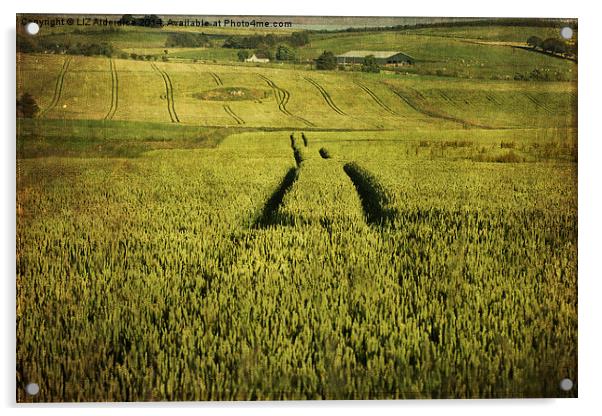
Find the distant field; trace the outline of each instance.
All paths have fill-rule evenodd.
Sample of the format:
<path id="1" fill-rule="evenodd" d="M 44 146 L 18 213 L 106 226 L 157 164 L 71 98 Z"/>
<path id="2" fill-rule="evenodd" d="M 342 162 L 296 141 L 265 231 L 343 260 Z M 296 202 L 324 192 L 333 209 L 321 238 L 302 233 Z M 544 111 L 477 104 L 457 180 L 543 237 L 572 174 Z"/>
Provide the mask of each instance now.
<path id="1" fill-rule="evenodd" d="M 434 73 L 438 70 L 444 74 L 472 78 L 489 78 L 511 79 L 517 73 L 528 73 L 537 68 L 544 68 L 561 74 L 568 79 L 573 79 L 576 75 L 576 68 L 572 62 L 505 46 L 493 46 L 470 43 L 463 39 L 457 39 L 450 37 L 417 35 L 412 31 L 387 31 L 381 32 L 330 34 L 319 34 L 312 37 L 310 46 L 301 48 L 298 54 L 304 58 L 315 58 L 326 49 L 338 54 L 351 50 L 380 50 L 403 51 L 418 60 L 416 66 L 407 66 L 407 72 Z"/>
<path id="2" fill-rule="evenodd" d="M 472 43 L 476 40 L 487 41 L 526 42 L 527 38 L 534 35 L 544 38 L 559 36 L 557 28 L 492 26 L 484 27 L 431 28 L 395 31 L 310 33 L 310 44 L 296 49 L 297 61 L 314 61 L 325 49 L 337 54 L 356 49 L 402 51 L 418 59 L 416 65 L 407 67 L 402 71 L 426 75 L 441 75 L 465 78 L 498 79 L 511 79 L 517 74 L 528 74 L 536 69 L 545 69 L 561 80 L 576 80 L 576 68 L 573 62 L 506 46 L 481 45 Z M 165 48 L 165 43 L 169 34 L 183 29 L 170 27 L 159 30 L 146 28 L 127 27 L 112 31 L 89 30 L 74 34 L 58 30 L 46 37 L 53 40 L 86 43 L 93 37 L 95 42 L 108 42 L 122 52 L 159 56 L 167 49 L 171 58 L 225 62 L 236 62 L 238 50 L 220 47 L 228 35 L 244 36 L 256 33 L 245 29 L 238 31 L 223 28 L 200 30 L 204 33 L 211 34 L 211 48 Z M 281 35 L 291 34 L 288 29 L 260 32 Z"/>
<path id="3" fill-rule="evenodd" d="M 560 29 L 549 27 L 529 27 L 507 26 L 486 26 L 484 27 L 427 28 L 410 30 L 406 31 L 407 34 L 419 35 L 442 36 L 469 39 L 475 39 L 495 41 L 525 42 L 531 36 L 537 36 L 543 39 L 560 36 Z M 577 31 L 575 30 L 575 37 Z"/>
<path id="4" fill-rule="evenodd" d="M 203 33 L 218 36 L 242 35 L 245 36 L 257 34 L 258 30 L 252 27 L 220 27 L 206 26 L 202 27 L 188 26 L 167 25 L 160 29 L 140 26 L 121 26 L 112 28 L 95 26 L 56 26 L 51 29 L 51 35 L 78 36 L 82 35 L 88 37 L 93 36 L 94 38 L 106 36 L 106 39 L 129 41 L 131 39 L 143 37 L 149 34 L 160 34 L 165 39 L 169 33 L 178 32 L 184 32 Z M 298 30 L 287 28 L 261 28 L 261 34 L 266 34 L 287 35 Z M 182 20 L 187 17 L 181 16 Z"/>
<path id="5" fill-rule="evenodd" d="M 213 61 L 211 60 L 238 62 L 237 54 L 238 50 L 225 48 L 169 48 L 162 46 L 163 47 L 145 48 L 125 48 L 122 50 L 126 53 L 135 53 L 143 55 L 150 55 L 159 57 L 164 55 L 164 51 L 168 49 L 168 57 L 171 59 L 175 58 L 176 59 L 202 60 Z"/>
<path id="6" fill-rule="evenodd" d="M 491 127 L 528 127 L 547 126 L 570 127 L 575 125 L 576 90 L 574 84 L 564 82 L 466 81 L 444 77 L 420 77 L 385 74 L 380 75 L 340 72 L 327 72 L 240 66 L 211 65 L 188 63 L 147 62 L 117 59 L 93 58 L 50 55 L 22 55 L 19 74 L 18 93 L 31 92 L 42 107 L 41 118 L 102 120 L 111 110 L 111 96 L 115 92 L 117 100 L 111 119 L 163 122 L 170 122 L 175 115 L 180 123 L 213 126 L 243 125 L 250 127 L 297 127 L 383 129 L 401 126 L 408 127 L 429 123 L 444 126 L 449 124 Z M 222 86 L 263 89 L 264 99 L 248 101 L 234 100 L 229 103 L 201 100 L 197 95 Z M 111 71 L 115 71 L 117 82 L 114 90 Z"/>

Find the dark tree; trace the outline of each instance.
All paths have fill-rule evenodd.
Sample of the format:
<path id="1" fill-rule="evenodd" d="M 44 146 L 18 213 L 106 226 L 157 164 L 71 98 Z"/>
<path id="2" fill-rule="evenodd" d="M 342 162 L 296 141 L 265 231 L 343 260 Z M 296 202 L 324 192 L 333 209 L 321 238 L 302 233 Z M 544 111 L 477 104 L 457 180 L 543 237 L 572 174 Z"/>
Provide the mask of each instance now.
<path id="1" fill-rule="evenodd" d="M 19 100 L 17 98 L 16 107 L 17 113 L 17 117 L 26 118 L 32 118 L 39 112 L 39 108 L 34 98 L 28 93 L 24 93 Z"/>
<path id="2" fill-rule="evenodd" d="M 364 58 L 362 63 L 361 70 L 364 72 L 374 73 L 378 73 L 380 72 L 380 68 L 375 57 L 373 55 L 369 55 Z"/>
<path id="3" fill-rule="evenodd" d="M 572 44 L 568 44 L 567 47 L 567 52 L 568 52 L 576 56 L 578 53 L 578 44 L 576 41 Z"/>
<path id="4" fill-rule="evenodd" d="M 223 48 L 236 48 L 238 45 L 238 43 L 234 37 L 230 36 L 224 40 L 224 42 L 222 45 Z"/>
<path id="5" fill-rule="evenodd" d="M 121 18 L 119 22 L 125 25 L 135 25 L 136 23 L 136 19 L 130 14 L 124 14 Z"/>
<path id="6" fill-rule="evenodd" d="M 544 40 L 542 44 L 543 51 L 544 50 L 553 53 L 560 54 L 564 54 L 567 50 L 565 42 L 559 39 L 555 38 L 549 38 L 545 40 Z"/>
<path id="7" fill-rule="evenodd" d="M 18 52 L 35 52 L 40 50 L 39 46 L 32 36 L 25 36 L 17 33 L 16 46 Z"/>
<path id="8" fill-rule="evenodd" d="M 267 44 L 269 46 L 273 46 L 277 43 L 278 39 L 275 35 L 271 34 L 267 34 L 264 38 L 263 43 Z"/>
<path id="9" fill-rule="evenodd" d="M 537 36 L 532 36 L 527 39 L 527 44 L 532 47 L 535 48 L 542 47 L 543 42 L 542 39 Z"/>
<path id="10" fill-rule="evenodd" d="M 276 59 L 280 61 L 294 60 L 294 51 L 285 45 L 279 45 L 277 48 L 276 55 Z"/>
<path id="11" fill-rule="evenodd" d="M 336 58 L 332 52 L 328 51 L 324 51 L 316 60 L 316 69 L 323 70 L 333 70 L 336 68 L 337 64 Z"/>
<path id="12" fill-rule="evenodd" d="M 238 58 L 239 61 L 243 62 L 247 59 L 249 58 L 249 52 L 246 50 L 243 49 L 239 50 L 237 54 Z"/>
<path id="13" fill-rule="evenodd" d="M 290 43 L 294 46 L 303 46 L 308 44 L 309 42 L 309 36 L 307 32 L 293 32 L 291 36 Z"/>
<path id="14" fill-rule="evenodd" d="M 167 38 L 165 44 L 166 47 L 202 47 L 207 45 L 209 41 L 207 35 L 203 34 L 199 34 L 183 32 L 181 33 L 170 33 Z"/>

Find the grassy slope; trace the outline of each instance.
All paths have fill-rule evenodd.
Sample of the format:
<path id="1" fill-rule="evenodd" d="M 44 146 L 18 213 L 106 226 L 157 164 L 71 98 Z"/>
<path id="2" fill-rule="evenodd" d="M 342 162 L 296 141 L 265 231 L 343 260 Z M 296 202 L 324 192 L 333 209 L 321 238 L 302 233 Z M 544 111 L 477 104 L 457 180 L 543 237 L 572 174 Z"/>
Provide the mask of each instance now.
<path id="1" fill-rule="evenodd" d="M 320 128 L 391 128 L 416 126 L 424 123 L 460 124 L 465 121 L 471 124 L 495 127 L 556 126 L 572 126 L 576 97 L 575 85 L 571 83 L 461 80 L 447 77 L 420 77 L 340 72 L 326 72 L 240 66 L 211 65 L 187 63 L 156 63 L 114 59 L 118 77 L 118 107 L 113 119 L 170 122 L 163 77 L 153 69 L 153 64 L 165 71 L 172 82 L 175 112 L 181 113 L 181 123 L 221 126 L 238 125 L 223 109 L 223 103 L 199 100 L 192 95 L 218 87 L 209 73 L 216 73 L 227 87 L 263 88 L 267 94 L 273 90 L 261 76 L 266 77 L 289 94 L 285 108 L 292 116 L 282 112 L 273 93 L 258 101 L 233 101 L 227 104 L 244 120 L 246 126 L 261 127 L 308 127 L 306 123 L 293 116 L 301 117 Z M 110 66 L 107 58 L 92 58 L 37 55 L 21 55 L 22 64 L 19 71 L 18 93 L 31 92 L 44 110 L 52 100 L 62 64 L 67 58 L 72 60 L 65 75 L 59 101 L 42 117 L 62 119 L 102 119 L 109 111 L 111 90 Z M 318 88 L 305 78 L 315 80 L 326 92 L 341 114 L 332 109 Z M 374 93 L 378 101 L 359 86 L 358 82 Z M 460 120 L 455 123 L 449 117 Z"/>
<path id="2" fill-rule="evenodd" d="M 37 120 L 19 119 L 17 125 L 17 159 L 48 157 L 84 157 L 88 158 L 103 157 L 137 157 L 148 151 L 155 149 L 215 147 L 225 137 L 237 130 L 226 128 L 209 128 L 198 126 L 175 125 L 162 123 L 123 121 L 59 120 Z"/>
<path id="3" fill-rule="evenodd" d="M 543 39 L 560 36 L 560 29 L 551 27 L 524 27 L 502 26 L 489 26 L 487 27 L 464 27 L 442 28 L 426 28 L 407 31 L 408 34 L 442 36 L 469 39 L 476 39 L 492 41 L 525 42 L 531 36 L 537 36 Z"/>
<path id="4" fill-rule="evenodd" d="M 352 50 L 381 50 L 404 51 L 419 61 L 417 65 L 407 68 L 407 72 L 421 72 L 441 70 L 464 77 L 481 78 L 512 78 L 515 73 L 527 73 L 536 68 L 546 68 L 572 77 L 576 75 L 576 66 L 571 62 L 504 46 L 478 45 L 465 40 L 445 37 L 416 35 L 413 31 L 401 32 L 385 32 L 329 34 L 320 34 L 312 36 L 310 46 L 301 48 L 298 54 L 304 58 L 314 58 L 326 49 L 336 54 Z"/>
<path id="5" fill-rule="evenodd" d="M 299 59 L 315 59 L 324 49 L 339 53 L 354 49 L 385 50 L 400 50 L 410 54 L 420 61 L 415 67 L 408 68 L 408 72 L 429 73 L 442 70 L 448 74 L 470 78 L 512 77 L 517 73 L 528 73 L 537 68 L 547 68 L 562 75 L 566 79 L 574 78 L 577 70 L 572 63 L 540 54 L 536 54 L 503 46 L 496 47 L 467 43 L 468 40 L 523 42 L 531 35 L 537 35 L 543 38 L 559 35 L 557 28 L 540 28 L 493 26 L 485 28 L 480 27 L 436 28 L 399 31 L 311 34 L 311 45 L 297 49 L 297 54 Z M 117 48 L 129 53 L 161 55 L 165 47 L 165 41 L 170 31 L 184 30 L 174 28 L 154 29 L 129 27 L 114 31 L 103 31 L 91 30 L 85 33 L 71 33 L 53 29 L 56 32 L 46 37 L 62 41 L 87 43 L 94 42 L 110 42 Z M 236 50 L 220 48 L 223 40 L 228 35 L 250 35 L 251 31 L 243 29 L 234 31 L 220 28 L 201 31 L 218 36 L 211 39 L 214 47 L 193 49 L 189 48 L 170 48 L 172 58 L 226 61 L 237 61 Z M 274 34 L 289 34 L 289 30 L 278 30 Z"/>

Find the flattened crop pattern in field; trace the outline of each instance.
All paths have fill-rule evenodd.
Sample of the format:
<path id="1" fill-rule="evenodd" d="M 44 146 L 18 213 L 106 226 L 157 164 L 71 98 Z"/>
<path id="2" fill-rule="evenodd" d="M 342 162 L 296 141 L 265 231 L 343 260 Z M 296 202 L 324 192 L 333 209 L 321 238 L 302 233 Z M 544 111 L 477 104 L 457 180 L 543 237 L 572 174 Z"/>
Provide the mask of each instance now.
<path id="1" fill-rule="evenodd" d="M 230 107 L 229 105 L 225 104 L 223 107 L 226 113 L 233 118 L 236 122 L 236 123 L 240 125 L 245 124 L 244 120 L 235 113 L 234 112 Z"/>
<path id="2" fill-rule="evenodd" d="M 210 72 L 209 73 L 215 82 L 217 86 L 221 86 L 223 85 L 223 81 L 222 80 L 217 73 Z"/>
<path id="3" fill-rule="evenodd" d="M 179 123 L 180 121 L 176 112 L 175 107 L 173 93 L 173 86 L 171 80 L 169 76 L 166 72 L 162 70 L 155 64 L 151 64 L 152 68 L 161 76 L 163 80 L 165 85 L 167 105 L 170 118 L 173 123 Z"/>
<path id="4" fill-rule="evenodd" d="M 319 83 L 312 79 L 308 77 L 304 77 L 304 79 L 316 87 L 324 99 L 327 104 L 332 110 L 341 115 L 348 115 L 343 111 L 335 104 L 330 95 Z"/>
<path id="5" fill-rule="evenodd" d="M 66 74 L 73 58 L 69 57 L 65 61 L 58 76 L 56 81 L 55 88 L 52 100 L 48 107 L 40 113 L 40 117 L 42 117 L 50 111 L 54 109 L 57 105 L 61 97 L 64 81 L 65 74 Z"/>
<path id="6" fill-rule="evenodd" d="M 389 200 L 386 192 L 383 187 L 371 173 L 354 162 L 345 164 L 343 168 L 353 183 L 357 191 L 360 198 L 367 222 L 373 225 L 383 225 L 392 221 L 396 214 L 395 210 L 387 207 Z"/>
<path id="7" fill-rule="evenodd" d="M 393 115 L 397 115 L 397 113 L 395 112 L 389 107 L 371 90 L 366 86 L 356 81 L 355 84 L 357 85 L 363 90 L 372 98 L 374 102 L 387 112 Z"/>
<path id="8" fill-rule="evenodd" d="M 272 88 L 275 97 L 278 104 L 279 111 L 286 115 L 296 119 L 302 122 L 308 126 L 315 126 L 315 124 L 303 118 L 293 114 L 286 108 L 286 105 L 290 99 L 290 92 L 280 87 L 267 77 L 260 74 L 256 74 L 261 78 Z"/>
<path id="9" fill-rule="evenodd" d="M 114 116 L 117 109 L 118 103 L 118 77 L 116 68 L 114 60 L 110 59 L 111 83 L 111 102 L 110 107 L 107 113 L 104 118 L 104 120 L 112 120 Z"/>

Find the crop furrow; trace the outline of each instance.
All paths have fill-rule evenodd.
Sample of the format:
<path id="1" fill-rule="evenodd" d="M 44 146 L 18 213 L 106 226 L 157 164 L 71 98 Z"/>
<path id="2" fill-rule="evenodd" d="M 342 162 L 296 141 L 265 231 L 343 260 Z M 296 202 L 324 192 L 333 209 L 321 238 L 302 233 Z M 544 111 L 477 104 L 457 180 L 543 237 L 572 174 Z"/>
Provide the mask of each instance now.
<path id="1" fill-rule="evenodd" d="M 58 76 L 55 84 L 55 88 L 51 102 L 47 108 L 41 112 L 39 116 L 42 117 L 47 113 L 55 108 L 58 104 L 61 98 L 64 81 L 65 74 L 66 74 L 73 58 L 69 57 L 65 61 Z"/>
<path id="2" fill-rule="evenodd" d="M 275 97 L 278 105 L 279 111 L 286 115 L 295 119 L 302 122 L 308 126 L 315 126 L 315 124 L 299 116 L 292 114 L 286 107 L 290 99 L 290 92 L 278 86 L 271 80 L 267 77 L 261 74 L 256 74 L 261 78 L 272 88 Z"/>
<path id="3" fill-rule="evenodd" d="M 319 149 L 319 153 L 322 158 L 325 159 L 329 159 L 332 157 L 330 153 L 326 148 L 323 147 Z"/>
<path id="4" fill-rule="evenodd" d="M 479 124 L 446 114 L 435 111 L 424 107 L 416 103 L 416 101 L 405 94 L 389 86 L 389 89 L 395 94 L 410 107 L 414 110 L 424 115 L 432 118 L 436 118 L 449 121 L 460 124 L 464 127 L 475 127 L 485 129 L 493 129 L 493 127 L 486 125 Z M 417 95 L 422 96 L 419 92 L 414 90 Z"/>
<path id="5" fill-rule="evenodd" d="M 348 115 L 338 107 L 334 102 L 327 91 L 318 83 L 314 80 L 308 77 L 304 77 L 305 80 L 309 82 L 316 87 L 330 108 L 337 113 L 341 115 Z"/>
<path id="6" fill-rule="evenodd" d="M 280 209 L 285 195 L 290 190 L 294 183 L 298 178 L 303 160 L 303 155 L 298 147 L 293 133 L 290 134 L 290 143 L 294 158 L 296 163 L 296 167 L 290 168 L 278 186 L 264 205 L 260 214 L 254 224 L 254 228 L 264 228 L 273 225 L 282 225 L 288 223 L 287 219 L 282 216 Z"/>
<path id="7" fill-rule="evenodd" d="M 173 92 L 173 86 L 172 81 L 169 75 L 166 71 L 162 71 L 166 78 L 167 82 L 169 86 L 169 93 L 172 112 L 175 118 L 176 122 L 180 122 L 179 118 L 175 109 L 175 102 Z"/>
<path id="8" fill-rule="evenodd" d="M 457 108 L 460 108 L 460 105 L 455 101 L 448 95 L 443 91 L 439 91 L 439 95 L 446 101 L 448 102 L 453 106 Z"/>
<path id="9" fill-rule="evenodd" d="M 552 114 L 553 113 L 547 106 L 534 96 L 528 93 L 524 93 L 525 96 L 533 103 L 538 107 L 542 109 L 548 113 L 548 114 Z"/>
<path id="10" fill-rule="evenodd" d="M 383 109 L 393 115 L 397 115 L 397 113 L 395 112 L 389 107 L 371 90 L 366 86 L 358 82 L 355 82 L 358 86 L 364 90 L 376 103 L 378 105 Z"/>
<path id="11" fill-rule="evenodd" d="M 116 112 L 118 104 L 118 77 L 116 68 L 114 60 L 110 58 L 111 82 L 111 102 L 109 110 L 107 114 L 105 115 L 104 120 L 111 120 L 114 116 Z"/>
<path id="12" fill-rule="evenodd" d="M 171 80 L 169 76 L 166 72 L 162 70 L 155 64 L 151 64 L 152 68 L 162 77 L 164 82 L 166 94 L 167 105 L 170 118 L 173 123 L 179 123 L 180 121 L 175 110 L 175 107 L 173 95 L 173 86 Z"/>
<path id="13" fill-rule="evenodd" d="M 239 125 L 244 124 L 245 124 L 244 120 L 240 117 L 234 113 L 234 112 L 230 107 L 229 105 L 223 105 L 223 107 L 226 113 L 232 117 Z"/>
<path id="14" fill-rule="evenodd" d="M 500 101 L 496 99 L 493 95 L 486 95 L 486 98 L 491 102 L 492 102 L 497 105 L 501 105 Z"/>
<path id="15" fill-rule="evenodd" d="M 255 228 L 262 228 L 283 223 L 282 219 L 279 215 L 279 209 L 282 204 L 284 197 L 298 178 L 299 168 L 290 168 L 278 186 L 266 202 L 259 216 L 254 225 Z"/>
<path id="16" fill-rule="evenodd" d="M 389 207 L 390 202 L 387 193 L 384 188 L 379 182 L 371 173 L 354 162 L 344 164 L 343 169 L 353 183 L 359 196 L 364 212 L 366 220 L 369 224 L 382 226 L 392 222 L 397 213 L 395 209 Z"/>
<path id="17" fill-rule="evenodd" d="M 212 77 L 216 83 L 216 85 L 221 86 L 223 85 L 223 81 L 222 80 L 217 73 L 209 72 L 209 73 Z"/>

